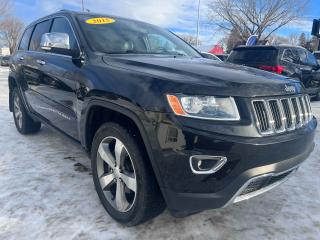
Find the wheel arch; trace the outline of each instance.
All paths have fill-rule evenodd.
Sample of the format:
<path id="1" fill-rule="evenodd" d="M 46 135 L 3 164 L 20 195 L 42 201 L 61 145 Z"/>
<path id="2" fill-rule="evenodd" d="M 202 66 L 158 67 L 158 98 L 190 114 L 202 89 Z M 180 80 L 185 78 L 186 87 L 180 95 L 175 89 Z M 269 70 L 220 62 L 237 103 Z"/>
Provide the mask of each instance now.
<path id="1" fill-rule="evenodd" d="M 157 180 L 160 187 L 163 185 L 160 175 L 158 167 L 153 153 L 151 144 L 144 126 L 139 118 L 136 113 L 124 107 L 106 101 L 100 100 L 91 100 L 87 105 L 85 113 L 82 118 L 80 125 L 80 129 L 84 129 L 81 139 L 82 144 L 88 152 L 90 152 L 93 138 L 95 133 L 99 128 L 103 124 L 107 122 L 115 122 L 119 123 L 125 127 L 129 129 L 136 129 L 141 139 L 144 149 Z M 97 113 L 99 113 L 99 120 L 96 124 L 95 119 Z M 105 114 L 100 114 L 102 109 Z"/>

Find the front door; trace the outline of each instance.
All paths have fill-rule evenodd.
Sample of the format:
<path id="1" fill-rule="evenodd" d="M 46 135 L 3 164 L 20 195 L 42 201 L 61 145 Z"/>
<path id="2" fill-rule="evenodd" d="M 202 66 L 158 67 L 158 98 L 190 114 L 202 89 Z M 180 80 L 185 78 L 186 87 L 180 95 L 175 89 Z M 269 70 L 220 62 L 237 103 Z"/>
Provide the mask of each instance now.
<path id="1" fill-rule="evenodd" d="M 71 56 L 46 52 L 41 49 L 40 45 L 35 47 L 39 50 L 32 54 L 32 67 L 26 68 L 26 72 L 30 71 L 25 75 L 28 79 L 28 84 L 32 91 L 28 94 L 29 100 L 34 110 L 54 126 L 75 139 L 79 139 L 76 108 L 77 103 L 76 88 L 76 77 L 79 73 L 80 69 L 73 61 Z M 46 32 L 58 32 L 67 33 L 69 36 L 69 44 L 71 49 L 79 48 L 78 44 L 71 26 L 68 20 L 64 17 L 54 18 L 50 29 Z M 30 47 L 32 47 L 32 41 L 31 39 Z M 39 40 L 37 44 L 41 44 Z"/>

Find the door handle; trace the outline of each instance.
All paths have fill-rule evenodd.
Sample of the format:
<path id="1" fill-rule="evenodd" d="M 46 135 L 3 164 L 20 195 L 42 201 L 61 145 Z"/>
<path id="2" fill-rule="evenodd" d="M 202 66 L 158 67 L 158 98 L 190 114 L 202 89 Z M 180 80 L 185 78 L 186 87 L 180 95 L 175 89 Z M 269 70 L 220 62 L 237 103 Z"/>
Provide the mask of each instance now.
<path id="1" fill-rule="evenodd" d="M 37 63 L 41 65 L 45 65 L 47 63 L 45 61 L 41 60 L 36 60 Z"/>

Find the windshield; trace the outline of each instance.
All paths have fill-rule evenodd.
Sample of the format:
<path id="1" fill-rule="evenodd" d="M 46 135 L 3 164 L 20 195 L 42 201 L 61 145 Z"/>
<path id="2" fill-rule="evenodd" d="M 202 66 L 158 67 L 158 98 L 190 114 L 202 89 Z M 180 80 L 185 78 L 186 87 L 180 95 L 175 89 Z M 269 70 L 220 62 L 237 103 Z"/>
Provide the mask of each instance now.
<path id="1" fill-rule="evenodd" d="M 89 44 L 93 50 L 110 54 L 149 54 L 172 55 L 178 56 L 201 57 L 198 52 L 179 38 L 170 32 L 158 27 L 145 23 L 119 18 L 109 18 L 103 17 L 99 18 L 88 15 L 77 16 L 81 26 L 81 27 Z"/>

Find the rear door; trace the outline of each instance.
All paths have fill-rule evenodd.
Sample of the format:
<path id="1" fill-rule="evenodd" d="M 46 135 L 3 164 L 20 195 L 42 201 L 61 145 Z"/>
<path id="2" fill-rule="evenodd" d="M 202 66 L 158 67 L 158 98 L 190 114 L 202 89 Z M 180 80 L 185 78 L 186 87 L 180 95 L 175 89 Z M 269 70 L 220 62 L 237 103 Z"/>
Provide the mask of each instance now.
<path id="1" fill-rule="evenodd" d="M 41 114 L 40 107 L 42 106 L 41 101 L 40 88 L 41 90 L 41 80 L 43 77 L 40 68 L 41 66 L 38 59 L 41 59 L 43 51 L 40 47 L 40 40 L 43 33 L 49 32 L 51 24 L 51 20 L 46 20 L 36 24 L 32 32 L 31 38 L 28 47 L 28 51 L 24 51 L 22 55 L 18 59 L 21 63 L 23 77 L 23 81 L 25 85 L 25 89 L 24 90 L 27 101 L 30 106 L 32 111 Z"/>
<path id="2" fill-rule="evenodd" d="M 34 27 L 35 26 L 31 26 L 27 28 L 26 28 L 20 40 L 17 51 L 16 50 L 14 54 L 12 57 L 12 68 L 15 72 L 17 78 L 20 84 L 20 86 L 23 92 L 27 90 L 28 86 L 25 80 L 24 73 L 24 68 L 27 63 L 28 65 L 27 59 L 29 59 L 29 55 L 28 50 L 30 40 Z"/>
<path id="3" fill-rule="evenodd" d="M 305 87 L 310 87 L 310 84 L 309 84 L 312 78 L 313 66 L 309 63 L 308 58 L 308 54 L 306 50 L 304 49 L 297 49 L 298 55 L 299 55 L 300 63 L 299 65 L 301 73 L 301 79 Z"/>
<path id="4" fill-rule="evenodd" d="M 300 58 L 298 53 L 296 49 L 294 48 L 285 48 L 280 55 L 281 55 L 280 60 L 280 65 L 284 66 L 284 70 L 283 74 L 287 76 L 301 81 L 302 77 L 300 62 Z"/>

